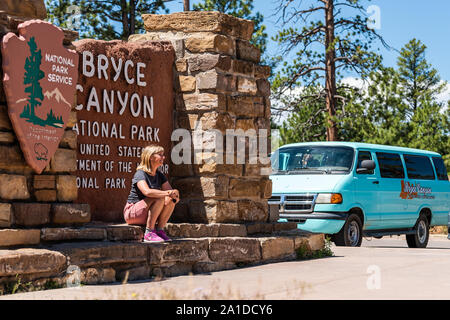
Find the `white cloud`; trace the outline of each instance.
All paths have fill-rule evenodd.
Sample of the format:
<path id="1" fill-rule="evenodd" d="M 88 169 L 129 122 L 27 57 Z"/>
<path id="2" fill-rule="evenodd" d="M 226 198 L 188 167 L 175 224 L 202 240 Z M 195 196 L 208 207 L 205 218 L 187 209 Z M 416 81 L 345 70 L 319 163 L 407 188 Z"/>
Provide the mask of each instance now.
<path id="1" fill-rule="evenodd" d="M 366 91 L 368 87 L 369 83 L 366 79 L 366 81 L 362 80 L 364 79 L 352 77 L 349 77 L 342 79 L 341 83 L 346 85 L 354 87 L 365 90 Z"/>
<path id="2" fill-rule="evenodd" d="M 354 87 L 359 89 L 366 93 L 371 80 L 364 80 L 360 78 L 354 77 L 346 77 L 341 80 L 342 84 Z M 443 112 L 447 107 L 447 102 L 450 101 L 450 83 L 447 84 L 443 92 L 437 96 L 438 102 L 443 102 L 443 109 L 440 111 Z M 281 112 L 283 113 L 277 115 L 272 117 L 275 123 L 280 124 L 288 118 L 290 112 Z M 286 94 L 292 96 L 300 95 L 304 89 L 304 87 L 296 87 L 293 89 L 288 91 Z M 278 101 L 272 98 L 272 106 L 276 105 Z"/>
<path id="3" fill-rule="evenodd" d="M 445 105 L 446 106 L 448 101 L 450 100 L 450 83 L 447 83 L 447 84 L 444 91 L 439 95 L 438 94 L 437 99 L 439 102 L 443 102 Z"/>
<path id="4" fill-rule="evenodd" d="M 359 78 L 351 77 L 347 77 L 342 80 L 341 83 L 351 86 L 355 87 L 366 92 L 367 92 L 368 85 L 370 84 L 370 81 L 364 81 L 363 79 Z M 444 111 L 447 106 L 448 101 L 450 101 L 450 83 L 447 83 L 443 92 L 436 97 L 438 102 L 440 102 L 444 104 Z M 445 81 L 441 81 L 442 84 Z"/>

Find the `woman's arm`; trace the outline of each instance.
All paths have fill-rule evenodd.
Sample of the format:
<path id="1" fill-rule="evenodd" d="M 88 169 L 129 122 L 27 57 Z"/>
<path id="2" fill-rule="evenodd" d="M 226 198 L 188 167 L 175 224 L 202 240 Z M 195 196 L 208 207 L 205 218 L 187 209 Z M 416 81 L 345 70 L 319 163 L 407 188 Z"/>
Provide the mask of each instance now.
<path id="1" fill-rule="evenodd" d="M 137 184 L 138 189 L 141 191 L 143 195 L 149 198 L 163 198 L 172 194 L 172 190 L 161 190 L 149 188 L 149 187 L 145 180 L 140 180 Z"/>
<path id="2" fill-rule="evenodd" d="M 168 181 L 166 181 L 166 182 L 162 184 L 162 190 L 171 191 L 171 195 L 169 195 L 169 197 L 176 200 L 175 204 L 179 202 L 179 191 L 175 189 L 174 190 Z"/>

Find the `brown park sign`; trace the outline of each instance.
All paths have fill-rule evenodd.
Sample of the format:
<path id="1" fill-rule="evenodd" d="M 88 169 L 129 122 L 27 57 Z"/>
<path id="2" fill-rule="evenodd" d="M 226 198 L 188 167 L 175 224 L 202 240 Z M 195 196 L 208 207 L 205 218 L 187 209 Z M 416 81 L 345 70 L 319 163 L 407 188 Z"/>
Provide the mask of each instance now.
<path id="1" fill-rule="evenodd" d="M 78 56 L 75 51 L 66 49 L 63 45 L 64 34 L 61 29 L 47 22 L 39 20 L 31 20 L 18 25 L 19 37 L 12 33 L 5 35 L 2 42 L 2 49 L 4 77 L 3 81 L 8 105 L 8 113 L 17 136 L 26 161 L 39 175 L 47 165 L 57 149 L 65 128 L 75 96 L 75 90 L 78 78 Z"/>
<path id="2" fill-rule="evenodd" d="M 77 123 L 73 130 L 78 134 L 77 159 L 77 171 L 78 203 L 90 203 L 93 220 L 110 221 L 123 221 L 123 209 L 130 191 L 132 178 L 139 162 L 142 148 L 150 144 L 156 144 L 164 147 L 166 158 L 162 171 L 167 175 L 170 161 L 171 136 L 173 125 L 174 96 L 173 89 L 173 64 L 175 56 L 174 50 L 170 42 L 141 42 L 105 41 L 88 39 L 75 42 L 76 49 L 80 56 L 80 77 L 77 87 Z"/>

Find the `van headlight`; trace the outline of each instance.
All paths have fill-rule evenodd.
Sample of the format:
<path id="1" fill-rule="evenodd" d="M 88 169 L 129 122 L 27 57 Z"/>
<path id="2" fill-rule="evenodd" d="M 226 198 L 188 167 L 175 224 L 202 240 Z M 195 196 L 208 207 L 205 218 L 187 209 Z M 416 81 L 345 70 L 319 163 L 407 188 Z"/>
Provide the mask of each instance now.
<path id="1" fill-rule="evenodd" d="M 343 202 L 343 199 L 341 194 L 337 193 L 319 193 L 316 200 L 316 204 L 339 204 Z"/>

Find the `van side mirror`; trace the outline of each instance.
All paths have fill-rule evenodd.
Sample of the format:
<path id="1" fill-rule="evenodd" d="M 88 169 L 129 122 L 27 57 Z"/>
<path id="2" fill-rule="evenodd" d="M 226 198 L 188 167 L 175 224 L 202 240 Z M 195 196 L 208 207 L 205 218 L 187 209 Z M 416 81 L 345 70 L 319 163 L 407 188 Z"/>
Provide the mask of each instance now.
<path id="1" fill-rule="evenodd" d="M 369 171 L 374 170 L 376 166 L 374 161 L 372 160 L 363 160 L 361 163 L 360 168 L 357 168 L 356 172 L 359 173 L 365 173 Z"/>

